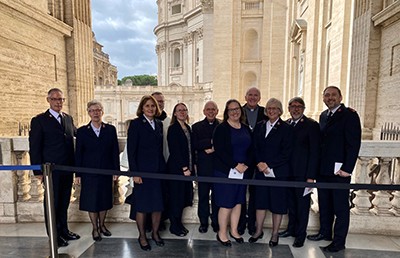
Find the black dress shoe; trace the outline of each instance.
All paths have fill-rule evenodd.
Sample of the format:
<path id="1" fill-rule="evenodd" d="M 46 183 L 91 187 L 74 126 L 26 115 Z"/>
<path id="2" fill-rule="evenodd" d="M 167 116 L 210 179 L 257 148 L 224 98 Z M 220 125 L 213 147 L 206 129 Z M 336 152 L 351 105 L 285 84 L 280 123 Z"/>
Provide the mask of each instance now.
<path id="1" fill-rule="evenodd" d="M 238 229 L 237 228 L 239 234 L 242 235 L 243 235 L 245 231 L 245 227 L 241 226 L 239 226 Z"/>
<path id="2" fill-rule="evenodd" d="M 304 240 L 296 238 L 292 246 L 296 248 L 299 248 L 303 246 L 304 244 Z"/>
<path id="3" fill-rule="evenodd" d="M 272 247 L 274 247 L 278 245 L 279 241 L 279 235 L 276 235 L 276 241 L 273 240 L 273 236 L 271 236 L 271 238 L 269 242 L 269 246 Z"/>
<path id="4" fill-rule="evenodd" d="M 179 237 L 183 237 L 187 235 L 187 234 L 182 231 L 175 231 L 170 229 L 170 233 L 175 235 Z"/>
<path id="5" fill-rule="evenodd" d="M 232 245 L 230 240 L 224 241 L 223 241 L 220 239 L 218 233 L 216 236 L 218 242 L 220 242 L 223 246 L 227 247 L 231 247 Z"/>
<path id="6" fill-rule="evenodd" d="M 258 240 L 263 238 L 264 234 L 263 231 L 259 236 L 255 237 L 251 236 L 248 241 L 250 242 L 248 243 L 254 243 L 258 241 Z"/>
<path id="7" fill-rule="evenodd" d="M 295 235 L 290 232 L 291 231 L 286 230 L 278 233 L 279 237 L 285 238 L 291 236 L 289 237 L 293 237 Z"/>
<path id="8" fill-rule="evenodd" d="M 58 247 L 64 247 L 69 245 L 67 240 L 60 236 L 60 237 L 57 238 L 57 241 Z"/>
<path id="9" fill-rule="evenodd" d="M 164 241 L 160 236 L 157 232 L 157 237 L 156 239 L 152 233 L 152 240 L 155 241 L 156 245 L 161 247 L 165 245 Z"/>
<path id="10" fill-rule="evenodd" d="M 183 226 L 182 227 L 182 233 L 183 231 L 185 235 L 189 233 L 189 230 Z"/>
<path id="11" fill-rule="evenodd" d="M 201 224 L 199 227 L 198 231 L 201 233 L 206 233 L 208 230 L 208 225 L 204 224 Z"/>
<path id="12" fill-rule="evenodd" d="M 102 240 L 102 238 L 98 230 L 96 229 L 97 230 L 92 230 L 92 237 L 94 241 L 98 242 Z"/>
<path id="13" fill-rule="evenodd" d="M 77 234 L 70 231 L 67 231 L 69 232 L 63 234 L 62 237 L 66 240 L 75 240 L 80 239 L 80 236 Z"/>
<path id="14" fill-rule="evenodd" d="M 142 245 L 140 240 L 140 236 L 138 239 L 138 242 L 142 250 L 146 251 L 150 251 L 151 249 L 151 247 L 148 243 L 146 238 L 147 245 Z"/>
<path id="15" fill-rule="evenodd" d="M 100 227 L 100 231 L 103 235 L 108 237 L 112 236 L 112 234 L 105 226 L 101 226 L 103 227 Z"/>
<path id="16" fill-rule="evenodd" d="M 323 251 L 328 252 L 338 252 L 345 249 L 345 246 L 343 245 L 336 245 L 333 241 L 331 244 L 325 247 L 323 247 Z"/>
<path id="17" fill-rule="evenodd" d="M 230 231 L 229 233 L 230 237 L 232 237 L 236 242 L 240 244 L 244 243 L 244 239 L 241 237 L 237 238 L 232 235 Z"/>
<path id="18" fill-rule="evenodd" d="M 308 234 L 307 239 L 313 241 L 322 241 L 320 240 L 332 241 L 332 237 L 326 236 L 322 234 L 318 233 L 319 234 L 309 235 Z"/>

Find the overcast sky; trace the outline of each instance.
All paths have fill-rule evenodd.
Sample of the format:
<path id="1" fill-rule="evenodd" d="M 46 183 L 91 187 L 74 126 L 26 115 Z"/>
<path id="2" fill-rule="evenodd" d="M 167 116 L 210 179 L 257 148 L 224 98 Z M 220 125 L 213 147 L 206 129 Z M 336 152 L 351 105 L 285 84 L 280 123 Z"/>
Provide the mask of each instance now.
<path id="1" fill-rule="evenodd" d="M 93 30 L 97 40 L 103 46 L 103 51 L 110 55 L 110 62 L 118 68 L 118 78 L 121 79 L 126 76 L 144 74 L 151 74 L 156 75 L 157 71 L 157 57 L 155 51 L 156 38 L 152 31 L 157 24 L 157 7 L 156 0 L 92 0 L 92 10 Z"/>

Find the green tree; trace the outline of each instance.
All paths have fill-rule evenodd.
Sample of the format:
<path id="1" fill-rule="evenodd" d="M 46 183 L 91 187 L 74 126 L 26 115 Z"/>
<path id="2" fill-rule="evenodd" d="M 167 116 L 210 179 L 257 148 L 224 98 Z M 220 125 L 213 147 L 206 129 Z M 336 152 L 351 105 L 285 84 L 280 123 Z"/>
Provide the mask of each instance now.
<path id="1" fill-rule="evenodd" d="M 132 85 L 137 86 L 148 86 L 146 85 L 156 86 L 157 84 L 157 76 L 151 75 L 135 75 L 133 76 L 127 76 L 122 78 L 121 80 L 121 84 L 124 84 L 127 79 L 129 79 L 132 81 Z"/>

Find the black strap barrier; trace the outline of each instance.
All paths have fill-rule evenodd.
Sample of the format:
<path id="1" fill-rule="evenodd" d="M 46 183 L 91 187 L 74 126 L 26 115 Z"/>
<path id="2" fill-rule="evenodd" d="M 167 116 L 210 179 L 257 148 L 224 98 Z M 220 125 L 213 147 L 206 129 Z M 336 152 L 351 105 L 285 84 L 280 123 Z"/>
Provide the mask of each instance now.
<path id="1" fill-rule="evenodd" d="M 137 172 L 127 171 L 111 170 L 77 167 L 54 165 L 53 170 L 68 171 L 83 173 L 109 175 L 119 175 L 131 177 L 135 176 L 147 178 L 167 180 L 192 181 L 214 183 L 236 184 L 251 185 L 264 186 L 287 187 L 305 188 L 306 187 L 310 188 L 333 189 L 376 190 L 400 190 L 400 185 L 396 184 L 357 184 L 335 183 L 325 183 L 321 182 L 311 183 L 295 181 L 281 181 L 275 180 L 271 181 L 251 179 L 234 179 L 213 177 L 195 176 L 185 176 L 173 174 L 169 174 Z"/>

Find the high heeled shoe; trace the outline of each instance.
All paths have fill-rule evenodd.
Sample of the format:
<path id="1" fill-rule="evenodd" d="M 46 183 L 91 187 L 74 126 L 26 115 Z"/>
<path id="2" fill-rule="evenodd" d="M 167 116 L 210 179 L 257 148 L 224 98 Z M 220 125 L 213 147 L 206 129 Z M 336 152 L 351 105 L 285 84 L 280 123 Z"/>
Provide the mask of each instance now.
<path id="1" fill-rule="evenodd" d="M 230 240 L 224 241 L 223 241 L 220 239 L 218 233 L 216 236 L 218 242 L 220 242 L 223 246 L 227 247 L 231 247 L 232 245 L 231 241 Z"/>
<path id="2" fill-rule="evenodd" d="M 236 242 L 240 244 L 244 243 L 244 239 L 241 237 L 237 238 L 233 236 L 231 232 L 229 232 L 230 237 L 232 237 Z"/>
<path id="3" fill-rule="evenodd" d="M 147 245 L 142 245 L 140 240 L 140 236 L 138 239 L 138 242 L 142 250 L 146 251 L 150 251 L 151 249 L 151 247 L 147 241 L 147 240 L 146 238 Z"/>
<path id="4" fill-rule="evenodd" d="M 157 232 L 157 235 L 158 239 L 157 241 L 153 234 L 152 235 L 152 239 L 156 244 L 156 245 L 161 247 L 165 245 L 164 241 L 160 236 Z"/>
<path id="5" fill-rule="evenodd" d="M 113 235 L 112 234 L 104 225 L 100 227 L 100 233 L 101 233 L 105 236 L 109 237 Z"/>
<path id="6" fill-rule="evenodd" d="M 263 238 L 264 234 L 263 231 L 259 236 L 255 237 L 251 236 L 248 241 L 250 242 L 248 243 L 254 243 L 258 241 L 258 240 Z"/>
<path id="7" fill-rule="evenodd" d="M 276 241 L 273 241 L 274 235 L 272 235 L 270 241 L 269 240 L 269 245 L 270 247 L 274 247 L 278 245 L 279 241 L 279 235 L 276 235 Z"/>
<path id="8" fill-rule="evenodd" d="M 93 229 L 92 232 L 92 237 L 94 241 L 98 242 L 102 240 L 102 238 L 100 234 L 98 229 Z M 97 235 L 94 234 L 97 233 Z"/>

